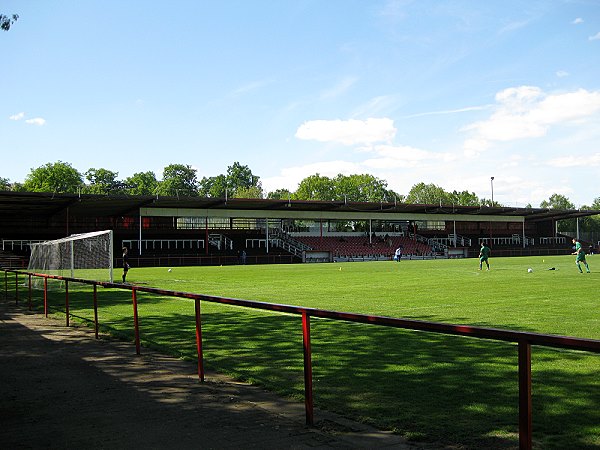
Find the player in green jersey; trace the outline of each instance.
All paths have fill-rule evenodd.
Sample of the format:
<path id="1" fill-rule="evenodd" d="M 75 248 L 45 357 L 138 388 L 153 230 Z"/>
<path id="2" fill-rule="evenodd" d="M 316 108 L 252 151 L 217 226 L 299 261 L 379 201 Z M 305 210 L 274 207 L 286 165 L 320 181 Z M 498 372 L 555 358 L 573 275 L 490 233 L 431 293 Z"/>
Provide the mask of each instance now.
<path id="1" fill-rule="evenodd" d="M 485 261 L 486 267 L 487 265 L 487 270 L 490 270 L 490 266 L 488 260 L 489 256 L 491 252 L 490 248 L 485 245 L 482 241 L 479 256 L 479 270 L 482 270 L 482 265 Z"/>
<path id="2" fill-rule="evenodd" d="M 578 239 L 574 238 L 573 237 L 572 241 L 575 245 L 575 251 L 571 254 L 576 255 L 576 264 L 578 268 L 580 273 L 583 273 L 581 266 L 581 263 L 583 263 L 586 269 L 586 273 L 590 273 L 590 269 L 585 257 L 586 255 Z"/>

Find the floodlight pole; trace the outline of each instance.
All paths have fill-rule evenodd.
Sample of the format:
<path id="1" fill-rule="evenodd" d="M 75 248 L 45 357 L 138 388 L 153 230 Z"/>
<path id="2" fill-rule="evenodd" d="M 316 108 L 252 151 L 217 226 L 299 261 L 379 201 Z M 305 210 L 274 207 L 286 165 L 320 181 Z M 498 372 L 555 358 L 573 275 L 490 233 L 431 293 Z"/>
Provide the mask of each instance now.
<path id="1" fill-rule="evenodd" d="M 490 179 L 491 185 L 491 207 L 495 206 L 494 205 L 494 201 L 493 186 L 494 177 L 493 175 Z M 492 240 L 493 242 L 493 226 L 494 222 L 492 221 L 490 221 L 490 247 L 494 246 L 493 245 Z"/>

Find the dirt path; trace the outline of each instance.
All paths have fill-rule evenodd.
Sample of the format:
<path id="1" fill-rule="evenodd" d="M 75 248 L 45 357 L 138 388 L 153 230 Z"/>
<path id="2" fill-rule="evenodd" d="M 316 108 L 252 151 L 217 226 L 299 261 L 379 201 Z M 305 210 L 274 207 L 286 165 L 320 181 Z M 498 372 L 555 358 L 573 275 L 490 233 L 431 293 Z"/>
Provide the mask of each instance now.
<path id="1" fill-rule="evenodd" d="M 407 446 L 402 439 L 389 433 L 381 432 L 328 413 L 315 411 L 316 428 L 305 426 L 304 405 L 281 399 L 256 387 L 236 382 L 217 374 L 207 374 L 207 383 L 198 383 L 195 364 L 169 357 L 144 349 L 142 356 L 136 356 L 133 344 L 107 339 L 94 340 L 93 332 L 83 327 L 65 327 L 63 323 L 27 312 L 0 298 L 0 449 L 59 448 L 63 449 L 140 448 L 162 449 L 189 448 L 361 448 L 390 447 L 404 449 L 417 447 Z"/>

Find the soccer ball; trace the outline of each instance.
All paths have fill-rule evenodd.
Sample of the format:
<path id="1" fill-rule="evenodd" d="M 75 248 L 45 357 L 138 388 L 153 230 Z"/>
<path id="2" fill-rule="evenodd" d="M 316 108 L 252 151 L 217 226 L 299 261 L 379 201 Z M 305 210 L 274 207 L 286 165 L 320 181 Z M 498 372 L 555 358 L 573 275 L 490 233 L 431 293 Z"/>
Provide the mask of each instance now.
<path id="1" fill-rule="evenodd" d="M 169 267 L 168 272 L 171 272 L 173 270 L 170 268 Z"/>
<path id="2" fill-rule="evenodd" d="M 534 272 L 533 271 L 533 269 L 532 268 L 528 268 L 527 272 L 530 273 Z"/>

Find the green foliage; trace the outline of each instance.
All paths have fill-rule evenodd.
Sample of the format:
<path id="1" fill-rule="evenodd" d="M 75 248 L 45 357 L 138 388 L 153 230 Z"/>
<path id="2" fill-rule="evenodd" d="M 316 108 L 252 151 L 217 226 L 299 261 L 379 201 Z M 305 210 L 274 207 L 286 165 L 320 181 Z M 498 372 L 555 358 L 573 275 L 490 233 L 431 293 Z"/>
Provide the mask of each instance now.
<path id="1" fill-rule="evenodd" d="M 557 209 L 564 210 L 575 209 L 575 206 L 566 196 L 556 193 L 551 195 L 547 201 L 545 200 L 540 203 L 541 208 Z M 567 219 L 558 221 L 557 228 L 559 232 L 572 231 L 576 229 L 576 219 Z"/>
<path id="2" fill-rule="evenodd" d="M 159 184 L 153 171 L 148 171 L 146 172 L 139 172 L 126 179 L 124 183 L 126 192 L 131 195 L 155 195 Z"/>
<path id="3" fill-rule="evenodd" d="M 158 193 L 162 195 L 171 196 L 187 196 L 191 197 L 198 196 L 198 184 L 196 176 L 196 169 L 193 169 L 190 165 L 178 164 L 172 164 L 164 168 L 163 173 L 163 178 L 158 187 Z"/>
<path id="4" fill-rule="evenodd" d="M 541 208 L 560 209 L 562 210 L 575 209 L 575 206 L 566 196 L 556 193 L 551 195 L 549 199 L 541 202 L 540 205 Z"/>
<path id="5" fill-rule="evenodd" d="M 292 198 L 299 200 L 314 200 L 329 201 L 336 200 L 336 190 L 334 181 L 327 177 L 317 173 L 305 178 L 300 182 L 298 187 Z"/>
<path id="6" fill-rule="evenodd" d="M 268 199 L 283 200 L 290 200 L 292 197 L 292 192 L 287 189 L 278 189 L 276 190 L 268 193 L 267 196 Z"/>
<path id="7" fill-rule="evenodd" d="M 10 180 L 8 178 L 4 178 L 0 177 L 0 190 L 10 190 L 11 186 Z"/>
<path id="8" fill-rule="evenodd" d="M 256 186 L 250 187 L 241 187 L 237 189 L 234 195 L 234 199 L 235 198 L 261 199 L 263 195 L 261 187 Z"/>
<path id="9" fill-rule="evenodd" d="M 199 184 L 199 195 L 203 197 L 216 198 L 226 198 L 227 183 L 227 179 L 225 175 L 222 174 L 215 177 L 203 177 Z"/>
<path id="10" fill-rule="evenodd" d="M 0 29 L 6 31 L 10 30 L 11 26 L 18 20 L 19 16 L 19 15 L 15 14 L 9 15 L 0 14 Z"/>
<path id="11" fill-rule="evenodd" d="M 406 198 L 406 203 L 425 204 L 448 204 L 447 198 L 447 194 L 444 189 L 432 183 L 428 185 L 422 182 L 413 186 Z"/>
<path id="12" fill-rule="evenodd" d="M 254 175 L 248 166 L 242 165 L 238 162 L 234 162 L 233 165 L 228 167 L 226 175 L 222 174 L 212 177 L 204 177 L 199 184 L 199 195 L 204 197 L 217 198 L 263 198 L 262 186 L 260 182 L 260 177 Z"/>
<path id="13" fill-rule="evenodd" d="M 82 175 L 68 163 L 60 161 L 54 163 L 48 163 L 36 169 L 32 169 L 30 173 L 26 178 L 23 184 L 23 190 L 31 192 L 75 193 L 83 187 L 83 182 Z"/>
<path id="14" fill-rule="evenodd" d="M 91 168 L 84 174 L 89 183 L 84 187 L 83 192 L 91 194 L 113 195 L 122 194 L 124 193 L 124 186 L 122 182 L 117 179 L 118 175 L 118 172 L 114 172 L 106 169 L 101 168 L 99 169 Z"/>
<path id="15" fill-rule="evenodd" d="M 448 201 L 454 205 L 467 206 L 477 206 L 481 204 L 481 200 L 474 192 L 470 192 L 466 191 L 458 192 L 455 190 L 448 195 Z M 497 202 L 494 202 L 495 206 L 497 206 Z"/>
<path id="16" fill-rule="evenodd" d="M 254 175 L 248 166 L 243 166 L 238 162 L 234 162 L 234 165 L 228 167 L 226 180 L 227 180 L 228 195 L 231 197 L 244 198 L 262 198 L 262 187 L 258 176 Z M 252 197 L 242 197 L 246 195 L 252 195 Z"/>
<path id="17" fill-rule="evenodd" d="M 387 197 L 388 193 L 387 188 L 387 182 L 368 174 L 357 174 L 346 176 L 339 173 L 333 180 L 336 198 L 341 199 L 343 198 L 348 201 L 365 202 L 377 202 L 384 201 Z"/>

